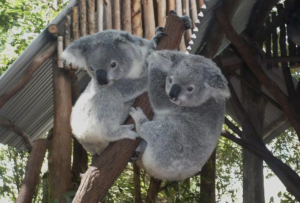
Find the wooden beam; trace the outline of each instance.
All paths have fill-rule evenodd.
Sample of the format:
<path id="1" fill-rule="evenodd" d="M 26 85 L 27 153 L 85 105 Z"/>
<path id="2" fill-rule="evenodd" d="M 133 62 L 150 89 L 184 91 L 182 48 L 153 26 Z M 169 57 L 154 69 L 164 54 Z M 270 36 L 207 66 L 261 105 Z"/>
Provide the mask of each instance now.
<path id="1" fill-rule="evenodd" d="M 57 42 L 52 42 L 47 46 L 46 46 L 44 50 L 39 54 L 35 57 L 33 59 L 29 65 L 28 65 L 19 78 L 12 86 L 7 88 L 7 90 L 0 95 L 0 109 L 14 96 L 28 84 L 34 74 L 43 63 L 52 57 L 57 48 L 56 43 Z"/>
<path id="2" fill-rule="evenodd" d="M 70 188 L 71 182 L 71 157 L 72 133 L 70 123 L 70 117 L 72 108 L 71 93 L 71 85 L 69 73 L 67 70 L 62 69 L 58 69 L 54 61 L 53 66 L 53 91 L 54 113 L 54 129 L 53 136 L 49 150 L 49 169 L 51 193 L 51 198 L 60 200 L 64 199 L 62 195 L 67 192 Z"/>
<path id="3" fill-rule="evenodd" d="M 29 135 L 21 128 L 14 123 L 9 120 L 0 117 L 0 126 L 1 126 L 11 131 L 12 131 L 18 135 L 24 140 L 26 148 L 29 151 L 31 151 L 32 147 L 32 144 Z"/>
<path id="4" fill-rule="evenodd" d="M 33 142 L 33 146 L 26 166 L 25 176 L 23 181 L 21 187 L 16 203 L 24 203 L 33 202 L 33 197 L 35 193 L 37 186 L 39 182 L 39 178 L 41 170 L 42 165 L 48 145 L 49 141 L 46 139 L 38 139 Z"/>
<path id="5" fill-rule="evenodd" d="M 274 97 L 281 106 L 284 112 L 297 133 L 300 142 L 300 118 L 295 108 L 288 99 L 287 97 L 277 84 L 269 78 L 263 70 L 253 54 L 249 45 L 243 40 L 241 36 L 238 35 L 227 18 L 225 12 L 221 9 L 215 10 L 215 15 L 218 21 L 224 30 L 226 34 L 226 36 L 232 43 L 241 55 L 245 61 L 247 65 L 258 79 L 262 85 L 264 85 L 266 88 Z"/>
<path id="6" fill-rule="evenodd" d="M 101 154 L 95 161 L 91 167 L 89 167 L 82 180 L 78 190 L 73 200 L 73 203 L 83 203 L 87 202 L 92 203 L 96 202 L 102 197 L 103 197 L 114 182 L 121 173 L 134 153 L 135 149 L 139 144 L 141 140 L 133 140 L 125 139 L 117 142 L 111 143 Z M 183 21 L 177 16 L 170 14 L 167 20 L 165 31 L 168 35 L 162 38 L 159 44 L 158 49 L 168 49 L 173 50 L 178 48 L 182 35 L 185 29 Z M 144 93 L 135 102 L 134 106 L 138 106 L 142 108 L 148 118 L 152 118 L 152 111 L 147 94 L 148 93 Z M 125 123 L 133 123 L 132 119 L 128 119 Z M 172 43 L 166 43 L 165 41 L 170 42 Z M 160 44 L 166 44 L 163 46 Z"/>

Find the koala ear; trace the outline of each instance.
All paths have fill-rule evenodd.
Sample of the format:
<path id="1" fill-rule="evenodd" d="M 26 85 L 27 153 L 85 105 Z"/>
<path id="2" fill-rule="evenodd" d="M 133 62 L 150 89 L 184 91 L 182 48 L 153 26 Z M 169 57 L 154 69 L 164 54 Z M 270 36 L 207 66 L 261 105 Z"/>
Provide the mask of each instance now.
<path id="1" fill-rule="evenodd" d="M 154 65 L 150 66 L 151 67 L 153 66 L 161 70 L 161 71 L 168 72 L 170 71 L 172 66 L 173 66 L 173 63 L 169 55 L 163 51 L 153 51 L 149 57 L 147 58 L 147 62 L 149 65 L 152 64 Z"/>
<path id="2" fill-rule="evenodd" d="M 227 84 L 228 84 L 227 80 L 226 79 L 223 75 L 218 67 L 208 67 L 210 68 L 205 68 L 204 73 L 204 84 L 206 88 L 210 89 L 210 93 L 212 97 L 216 97 L 217 99 L 220 95 L 221 96 L 225 98 L 229 98 L 230 96 L 230 92 Z"/>
<path id="3" fill-rule="evenodd" d="M 71 64 L 74 66 L 81 68 L 86 68 L 87 66 L 87 61 L 85 55 L 85 48 L 82 44 L 81 40 L 79 39 L 68 46 L 63 52 L 61 56 L 61 59 L 65 60 L 67 64 Z"/>

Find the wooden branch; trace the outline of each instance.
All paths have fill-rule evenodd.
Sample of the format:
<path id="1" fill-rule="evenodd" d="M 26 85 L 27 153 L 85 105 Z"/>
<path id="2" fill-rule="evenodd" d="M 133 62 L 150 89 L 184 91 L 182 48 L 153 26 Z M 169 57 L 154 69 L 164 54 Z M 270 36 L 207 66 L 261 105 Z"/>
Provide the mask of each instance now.
<path id="1" fill-rule="evenodd" d="M 95 33 L 95 0 L 88 0 L 88 26 L 89 34 L 91 35 Z"/>
<path id="2" fill-rule="evenodd" d="M 155 19 L 154 12 L 153 1 L 151 0 L 144 0 L 143 3 L 144 12 L 144 16 L 145 38 L 149 40 L 155 35 Z"/>
<path id="3" fill-rule="evenodd" d="M 152 176 L 150 180 L 150 185 L 148 191 L 145 203 L 154 203 L 156 202 L 156 198 L 159 191 L 160 187 L 162 181 L 154 178 Z"/>
<path id="4" fill-rule="evenodd" d="M 113 7 L 114 18 L 112 19 L 114 19 L 113 24 L 113 29 L 115 29 L 120 30 L 121 28 L 120 9 L 120 1 L 118 0 L 114 0 Z"/>
<path id="5" fill-rule="evenodd" d="M 131 13 L 131 0 L 123 0 L 122 3 L 122 30 L 124 30 L 130 33 L 132 33 L 132 24 L 131 20 L 132 22 Z"/>
<path id="6" fill-rule="evenodd" d="M 157 10 L 158 26 L 160 27 L 164 27 L 166 22 L 166 0 L 156 0 L 157 4 Z"/>
<path id="7" fill-rule="evenodd" d="M 236 32 L 227 18 L 226 15 L 222 9 L 219 9 L 214 12 L 218 21 L 224 30 L 226 34 L 226 36 L 232 43 L 241 55 L 250 69 L 251 69 L 255 76 L 257 77 L 261 84 L 265 86 L 268 90 L 274 97 L 281 106 L 284 112 L 297 133 L 299 139 L 300 141 L 300 120 L 299 116 L 296 111 L 294 106 L 290 103 L 286 95 L 282 91 L 276 83 L 270 79 L 267 75 L 262 69 L 260 65 L 256 60 L 249 46 Z"/>
<path id="8" fill-rule="evenodd" d="M 81 0 L 79 1 L 80 15 L 80 35 L 82 36 L 86 36 L 87 30 L 87 21 L 86 6 L 86 0 Z"/>
<path id="9" fill-rule="evenodd" d="M 49 141 L 46 139 L 38 139 L 33 142 L 33 146 L 26 166 L 26 170 L 24 179 L 22 183 L 21 187 L 16 203 L 24 203 L 33 202 L 33 197 L 35 193 L 36 188 L 39 182 L 39 177 L 41 170 L 42 165 L 48 145 Z"/>
<path id="10" fill-rule="evenodd" d="M 32 143 L 31 143 L 29 135 L 22 129 L 14 123 L 9 120 L 0 117 L 0 125 L 9 130 L 12 131 L 18 135 L 24 140 L 26 148 L 29 151 L 31 151 L 32 147 Z"/>
<path id="11" fill-rule="evenodd" d="M 72 24 L 73 38 L 75 42 L 78 38 L 79 40 L 79 30 L 78 15 L 78 8 L 79 7 L 76 6 L 72 7 L 72 22 L 73 20 Z M 83 32 L 82 30 L 81 32 Z"/>
<path id="12" fill-rule="evenodd" d="M 101 154 L 95 161 L 92 167 L 88 169 L 82 180 L 78 190 L 73 200 L 74 203 L 83 203 L 87 202 L 92 203 L 96 202 L 102 197 L 103 197 L 119 175 L 120 175 L 123 170 L 132 156 L 136 148 L 139 144 L 140 140 L 134 140 L 125 139 L 117 142 L 111 143 Z M 179 45 L 180 40 L 184 31 L 184 25 L 178 16 L 170 15 L 168 18 L 165 29 L 166 33 L 171 33 L 166 37 L 162 38 L 158 49 L 176 49 Z M 152 112 L 147 93 L 143 93 L 135 102 L 134 106 L 138 106 L 142 108 L 148 118 L 152 118 Z M 125 123 L 132 123 L 132 119 L 128 119 Z M 172 29 L 176 29 L 176 31 L 171 32 L 167 29 Z M 160 46 L 161 42 L 165 44 L 165 46 Z M 164 41 L 172 42 L 174 43 L 165 43 Z M 170 25 L 174 26 L 170 28 Z"/>
<path id="13" fill-rule="evenodd" d="M 98 24 L 97 29 L 98 27 L 98 32 L 104 31 L 103 30 L 103 24 L 104 18 L 103 20 L 104 14 L 104 0 L 97 0 L 97 18 Z"/>
<path id="14" fill-rule="evenodd" d="M 53 42 L 48 46 L 39 54 L 38 54 L 26 68 L 17 81 L 10 87 L 3 93 L 0 96 L 0 109 L 5 105 L 7 101 L 8 101 L 14 96 L 27 85 L 32 78 L 33 75 L 42 64 L 50 58 L 51 58 L 56 50 L 56 42 Z"/>
<path id="15" fill-rule="evenodd" d="M 134 180 L 134 195 L 135 203 L 140 203 L 144 202 L 142 200 L 141 192 L 140 175 L 140 170 L 139 166 L 135 163 L 133 163 Z"/>
<path id="16" fill-rule="evenodd" d="M 111 2 L 113 1 L 109 0 L 105 0 L 106 8 L 106 29 L 111 29 L 113 28 L 112 23 L 112 6 Z"/>
<path id="17" fill-rule="evenodd" d="M 62 195 L 67 192 L 70 188 L 71 182 L 71 159 L 72 133 L 70 123 L 70 117 L 72 108 L 71 93 L 71 86 L 70 77 L 68 71 L 63 69 L 58 69 L 55 63 L 53 63 L 53 91 L 54 113 L 54 128 L 53 137 L 51 142 L 51 146 L 49 150 L 49 177 L 51 190 L 51 195 L 52 199 L 57 199 L 61 202 L 63 198 L 64 199 Z"/>
<path id="18" fill-rule="evenodd" d="M 206 43 L 201 52 L 200 51 L 200 55 L 202 55 L 208 58 L 213 58 L 217 52 L 221 44 L 224 37 L 225 33 L 220 26 L 218 22 L 214 19 L 214 20 L 210 26 L 210 33 L 212 34 L 207 35 Z M 228 18 L 230 20 L 232 19 L 235 13 L 241 2 L 241 0 L 224 0 L 222 3 L 222 7 Z"/>
<path id="19" fill-rule="evenodd" d="M 132 0 L 132 15 L 131 13 L 132 19 L 132 33 L 137 36 L 142 37 L 143 37 L 143 28 L 142 13 L 141 0 Z"/>

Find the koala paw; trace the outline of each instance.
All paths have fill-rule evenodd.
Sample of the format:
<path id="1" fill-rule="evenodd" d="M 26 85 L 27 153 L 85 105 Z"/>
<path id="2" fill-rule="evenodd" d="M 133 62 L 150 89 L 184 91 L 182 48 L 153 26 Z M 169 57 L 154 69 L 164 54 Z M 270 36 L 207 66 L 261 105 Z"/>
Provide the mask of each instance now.
<path id="1" fill-rule="evenodd" d="M 144 122 L 144 121 L 148 120 L 146 116 L 142 110 L 141 108 L 137 107 L 138 108 L 131 107 L 131 109 L 129 113 L 131 117 L 132 117 L 135 122 L 135 123 L 139 123 L 139 124 Z"/>
<path id="2" fill-rule="evenodd" d="M 192 28 L 192 23 L 191 19 L 187 16 L 183 16 L 179 18 L 181 19 L 180 20 L 184 22 L 185 30 L 187 30 Z"/>
<path id="3" fill-rule="evenodd" d="M 131 130 L 135 128 L 134 124 L 130 124 L 126 125 L 122 125 L 122 126 L 127 128 L 127 129 Z"/>
<path id="4" fill-rule="evenodd" d="M 167 34 L 163 32 L 164 30 L 165 29 L 161 27 L 157 27 L 156 29 L 156 33 L 154 37 L 153 38 L 154 44 L 155 42 L 155 48 L 160 41 L 163 36 L 167 36 Z"/>
<path id="5" fill-rule="evenodd" d="M 139 136 L 137 132 L 133 131 L 129 131 L 126 133 L 126 137 L 133 140 L 137 139 Z"/>

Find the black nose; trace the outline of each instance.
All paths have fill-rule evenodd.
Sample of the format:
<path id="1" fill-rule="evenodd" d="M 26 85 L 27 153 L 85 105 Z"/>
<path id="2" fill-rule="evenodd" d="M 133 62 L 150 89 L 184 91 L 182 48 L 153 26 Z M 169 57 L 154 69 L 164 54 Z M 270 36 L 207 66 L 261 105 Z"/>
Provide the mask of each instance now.
<path id="1" fill-rule="evenodd" d="M 107 72 L 104 70 L 97 70 L 96 73 L 97 80 L 100 85 L 104 85 L 108 84 L 107 76 Z"/>
<path id="2" fill-rule="evenodd" d="M 173 100 L 176 101 L 178 98 L 178 96 L 181 91 L 181 87 L 179 85 L 175 84 L 174 85 L 173 84 L 169 93 L 169 97 Z"/>

